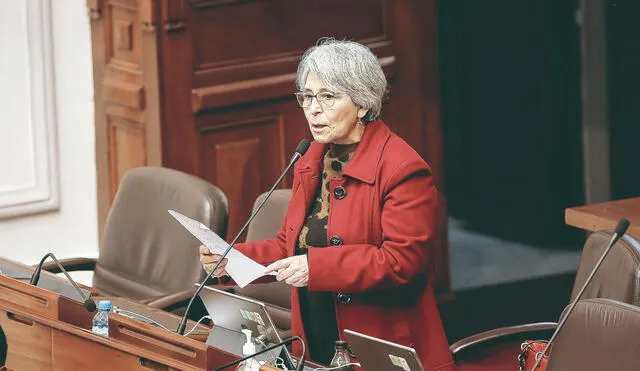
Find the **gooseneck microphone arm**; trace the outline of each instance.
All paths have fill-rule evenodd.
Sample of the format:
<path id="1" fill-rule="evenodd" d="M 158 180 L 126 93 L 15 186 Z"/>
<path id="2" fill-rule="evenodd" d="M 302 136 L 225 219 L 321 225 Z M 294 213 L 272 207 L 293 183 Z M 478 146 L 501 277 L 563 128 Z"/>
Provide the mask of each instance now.
<path id="1" fill-rule="evenodd" d="M 61 271 L 79 294 L 84 301 L 83 303 L 85 308 L 90 312 L 94 312 L 96 309 L 96 305 L 94 300 L 90 297 L 85 296 L 81 289 L 79 288 L 77 284 L 68 273 L 64 267 L 59 262 L 53 253 L 47 253 L 41 260 L 33 274 L 30 280 L 30 284 L 36 286 L 39 280 L 43 264 L 48 257 L 52 259 Z"/>
<path id="2" fill-rule="evenodd" d="M 303 139 L 299 143 L 294 154 L 291 159 L 288 165 L 275 182 L 262 201 L 236 235 L 235 237 L 223 253 L 215 266 L 207 275 L 200 284 L 191 298 L 185 310 L 185 312 L 176 332 L 181 335 L 183 335 L 185 330 L 189 311 L 195 299 L 207 282 L 223 261 L 238 239 L 244 232 L 250 223 L 262 208 L 265 203 L 293 165 L 307 150 L 310 144 L 309 140 Z"/>
<path id="3" fill-rule="evenodd" d="M 296 371 L 302 371 L 304 367 L 305 362 L 306 348 L 303 339 L 298 336 L 294 336 L 292 337 L 272 346 L 271 346 L 253 354 L 244 357 L 230 363 L 224 365 L 216 369 L 215 371 L 220 371 L 237 364 L 241 363 L 241 362 L 259 355 L 271 350 L 284 345 L 288 345 L 294 340 L 299 340 L 302 345 L 302 353 L 300 358 L 296 366 Z"/>
<path id="4" fill-rule="evenodd" d="M 625 218 L 619 220 L 611 239 L 605 250 L 599 259 L 575 298 L 568 308 L 564 317 L 562 317 L 552 336 L 546 345 L 540 356 L 536 356 L 536 362 L 530 371 L 534 371 L 539 365 L 542 359 L 550 347 L 569 316 L 578 302 L 597 271 L 607 255 L 616 242 L 624 235 L 629 226 L 630 222 Z"/>

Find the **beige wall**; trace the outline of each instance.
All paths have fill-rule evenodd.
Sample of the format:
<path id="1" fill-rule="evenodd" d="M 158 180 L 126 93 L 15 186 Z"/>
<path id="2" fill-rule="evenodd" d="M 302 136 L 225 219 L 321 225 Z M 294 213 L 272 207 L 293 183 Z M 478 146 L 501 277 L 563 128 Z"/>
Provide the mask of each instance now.
<path id="1" fill-rule="evenodd" d="M 46 252 L 53 252 L 59 258 L 73 256 L 97 256 L 98 241 L 96 199 L 96 182 L 90 30 L 85 2 L 74 0 L 0 0 L 0 12 L 3 20 L 0 24 L 0 81 L 4 82 L 0 92 L 0 112 L 5 112 L 0 119 L 0 255 L 34 265 Z"/>

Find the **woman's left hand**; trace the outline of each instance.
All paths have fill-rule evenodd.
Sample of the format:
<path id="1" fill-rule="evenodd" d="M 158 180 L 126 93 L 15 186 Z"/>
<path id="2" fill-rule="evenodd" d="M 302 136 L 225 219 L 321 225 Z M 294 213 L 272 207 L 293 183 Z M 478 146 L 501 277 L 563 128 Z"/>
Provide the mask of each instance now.
<path id="1" fill-rule="evenodd" d="M 266 273 L 277 272 L 276 280 L 280 281 L 285 281 L 286 283 L 296 287 L 303 287 L 308 285 L 309 275 L 307 255 L 298 255 L 296 256 L 290 257 L 276 261 L 268 266 L 267 267 Z"/>

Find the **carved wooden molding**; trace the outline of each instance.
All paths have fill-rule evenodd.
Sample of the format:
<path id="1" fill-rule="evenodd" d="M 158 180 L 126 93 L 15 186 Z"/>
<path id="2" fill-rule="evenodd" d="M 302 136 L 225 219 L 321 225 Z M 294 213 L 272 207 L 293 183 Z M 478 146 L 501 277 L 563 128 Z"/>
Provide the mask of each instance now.
<path id="1" fill-rule="evenodd" d="M 91 20 L 99 20 L 102 16 L 102 0 L 87 0 L 87 2 L 88 14 Z"/>
<path id="2" fill-rule="evenodd" d="M 202 112 L 203 110 L 235 105 L 253 101 L 273 99 L 285 96 L 294 93 L 293 88 L 293 83 L 296 77 L 295 73 L 285 74 L 250 80 L 241 81 L 225 84 L 192 89 L 192 112 L 195 114 Z M 390 78 L 396 75 L 395 66 L 396 57 L 394 56 L 380 58 L 380 62 L 384 71 L 386 76 Z"/>
<path id="3" fill-rule="evenodd" d="M 106 80 L 103 85 L 104 103 L 109 103 L 118 104 L 127 107 L 140 110 L 144 109 L 144 89 L 142 86 L 134 84 L 129 84 L 125 82 L 114 80 Z"/>
<path id="4" fill-rule="evenodd" d="M 191 5 L 196 9 L 200 10 L 203 9 L 210 8 L 227 5 L 233 5 L 234 3 L 249 2 L 246 0 L 189 0 Z"/>
<path id="5" fill-rule="evenodd" d="M 197 113 L 203 110 L 217 107 L 228 106 L 258 99 L 265 99 L 276 98 L 284 95 L 291 87 L 296 76 L 295 73 L 245 81 L 241 81 L 223 85 L 214 86 L 192 89 L 192 109 L 193 113 Z"/>
<path id="6" fill-rule="evenodd" d="M 139 13 L 141 24 L 141 29 L 146 32 L 152 33 L 156 31 L 156 8 L 152 2 L 156 0 L 142 0 L 139 5 Z"/>
<path id="7" fill-rule="evenodd" d="M 114 23 L 114 36 L 116 48 L 120 50 L 129 52 L 132 51 L 133 41 L 133 26 L 131 22 L 120 20 L 116 20 Z"/>
<path id="8" fill-rule="evenodd" d="M 168 33 L 172 33 L 179 32 L 186 30 L 186 22 L 188 11 L 188 5 L 185 0 L 173 0 L 169 1 L 163 9 L 164 12 L 163 17 L 163 27 Z"/>
<path id="9" fill-rule="evenodd" d="M 29 86 L 25 89 L 28 111 L 22 117 L 21 122 L 13 122 L 14 127 L 6 127 L 0 131 L 0 135 L 11 135 L 13 143 L 25 143 L 9 148 L 0 148 L 0 165 L 3 169 L 2 162 L 7 160 L 5 169 L 8 173 L 0 178 L 0 217 L 11 217 L 59 209 L 59 191 L 56 126 L 55 117 L 53 61 L 51 31 L 51 0 L 17 2 L 22 9 L 22 13 L 27 15 L 25 29 L 15 31 L 16 37 L 24 37 L 24 58 L 26 62 L 19 73 L 27 77 L 22 80 Z M 19 56 L 21 50 L 5 51 Z M 15 173 L 10 169 L 20 169 Z M 3 150 L 12 152 L 3 154 Z"/>

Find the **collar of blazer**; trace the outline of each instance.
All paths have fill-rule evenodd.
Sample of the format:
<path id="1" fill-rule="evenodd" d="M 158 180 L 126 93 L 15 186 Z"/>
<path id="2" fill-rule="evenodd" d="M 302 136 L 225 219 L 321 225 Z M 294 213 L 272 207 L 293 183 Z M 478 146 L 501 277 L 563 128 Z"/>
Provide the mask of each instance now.
<path id="1" fill-rule="evenodd" d="M 377 169 L 385 146 L 390 136 L 391 131 L 381 119 L 368 123 L 361 141 L 353 157 L 343 171 L 342 175 L 350 177 L 369 184 L 374 184 L 376 180 Z M 312 170 L 316 172 L 321 171 L 323 157 L 327 149 L 327 145 L 313 141 L 308 151 L 295 165 L 297 172 L 304 172 Z"/>

